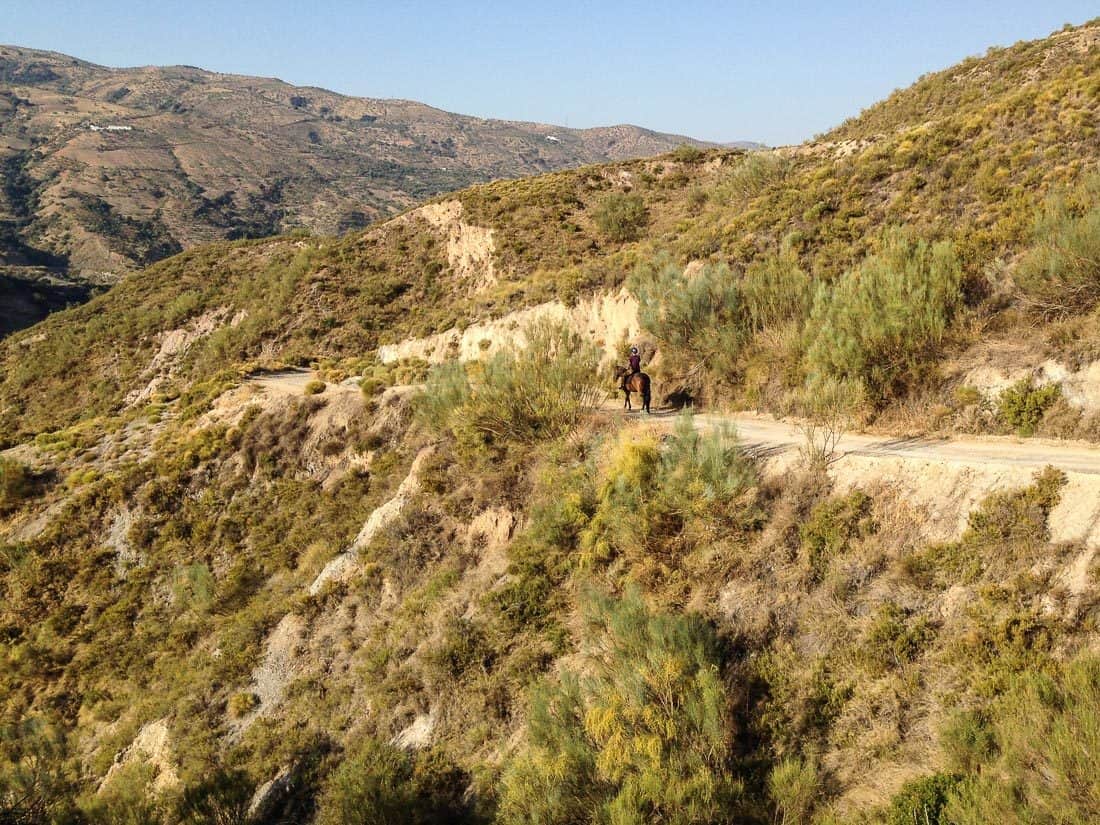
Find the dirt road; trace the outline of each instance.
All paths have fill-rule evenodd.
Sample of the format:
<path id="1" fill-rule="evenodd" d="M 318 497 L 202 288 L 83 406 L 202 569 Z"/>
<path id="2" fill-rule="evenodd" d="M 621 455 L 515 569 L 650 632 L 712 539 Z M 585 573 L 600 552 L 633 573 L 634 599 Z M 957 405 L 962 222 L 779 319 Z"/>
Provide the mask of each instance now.
<path id="1" fill-rule="evenodd" d="M 1025 469 L 1037 469 L 1051 464 L 1065 471 L 1100 475 L 1100 446 L 1079 442 L 1055 441 L 1043 439 L 991 436 L 938 438 L 934 437 L 902 438 L 854 433 L 845 433 L 837 444 L 836 456 L 855 455 L 873 457 L 892 457 L 971 464 L 1002 465 Z M 733 424 L 746 449 L 759 454 L 772 455 L 798 450 L 805 444 L 805 437 L 796 422 L 778 421 L 769 417 L 743 413 L 730 415 L 700 414 L 696 416 L 697 426 L 715 426 L 721 423 Z M 674 414 L 661 412 L 651 416 L 650 420 L 672 422 Z M 634 415 L 635 420 L 647 420 L 641 416 Z"/>

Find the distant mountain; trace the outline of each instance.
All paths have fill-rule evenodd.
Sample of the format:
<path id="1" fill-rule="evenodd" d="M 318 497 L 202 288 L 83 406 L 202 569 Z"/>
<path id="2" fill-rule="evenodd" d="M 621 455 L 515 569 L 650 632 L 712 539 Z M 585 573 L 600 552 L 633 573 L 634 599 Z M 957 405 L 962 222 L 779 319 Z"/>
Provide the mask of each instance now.
<path id="1" fill-rule="evenodd" d="M 348 97 L 318 88 L 296 87 L 275 79 L 221 74 L 186 66 L 110 69 L 61 54 L 0 45 L 0 165 L 4 170 L 0 201 L 0 273 L 10 279 L 37 278 L 39 298 L 22 304 L 49 308 L 54 303 L 40 287 L 42 275 L 106 281 L 197 244 L 220 239 L 271 235 L 300 227 L 326 235 L 361 227 L 436 194 L 499 178 L 511 178 L 594 163 L 654 155 L 696 140 L 625 125 L 579 130 L 544 124 L 482 119 L 453 114 L 411 101 Z"/>

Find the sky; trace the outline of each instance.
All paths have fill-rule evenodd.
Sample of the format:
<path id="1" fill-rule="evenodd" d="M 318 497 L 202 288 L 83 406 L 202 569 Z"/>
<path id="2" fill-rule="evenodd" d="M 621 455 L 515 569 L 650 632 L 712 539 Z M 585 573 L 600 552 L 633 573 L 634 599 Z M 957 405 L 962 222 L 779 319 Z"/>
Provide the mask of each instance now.
<path id="1" fill-rule="evenodd" d="M 187 64 L 224 72 L 277 77 L 297 85 L 319 86 L 350 95 L 417 100 L 446 110 L 475 116 L 538 121 L 577 128 L 626 122 L 712 141 L 754 140 L 773 145 L 796 143 L 821 133 L 927 72 L 941 69 L 992 47 L 1045 36 L 1068 22 L 1078 24 L 1100 15 L 1099 0 L 949 0 L 793 2 L 576 2 L 565 0 L 466 3 L 291 0 L 5 0 L 0 20 L 0 42 L 58 51 L 108 66 Z"/>

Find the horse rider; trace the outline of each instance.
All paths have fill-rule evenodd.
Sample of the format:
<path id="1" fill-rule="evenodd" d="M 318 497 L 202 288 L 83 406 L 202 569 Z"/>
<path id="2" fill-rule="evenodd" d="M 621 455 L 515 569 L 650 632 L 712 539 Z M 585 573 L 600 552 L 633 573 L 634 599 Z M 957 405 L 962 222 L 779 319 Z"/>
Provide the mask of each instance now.
<path id="1" fill-rule="evenodd" d="M 640 364 L 640 354 L 637 346 L 632 346 L 630 350 L 629 363 L 630 375 L 639 373 L 641 371 Z"/>

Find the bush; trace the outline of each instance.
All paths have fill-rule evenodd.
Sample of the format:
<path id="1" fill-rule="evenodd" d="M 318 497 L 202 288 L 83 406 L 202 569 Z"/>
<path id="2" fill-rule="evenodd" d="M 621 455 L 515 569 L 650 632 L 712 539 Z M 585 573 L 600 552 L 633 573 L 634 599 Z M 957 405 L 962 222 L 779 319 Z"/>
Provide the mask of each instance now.
<path id="1" fill-rule="evenodd" d="M 584 676 L 565 672 L 558 681 L 541 684 L 532 695 L 525 746 L 506 768 L 502 778 L 499 817 L 503 823 L 643 822 L 702 823 L 733 821 L 741 786 L 728 770 L 732 724 L 713 631 L 696 617 L 659 614 L 648 609 L 635 591 L 620 600 L 589 596 L 586 647 L 592 655 Z"/>
<path id="2" fill-rule="evenodd" d="M 811 373 L 856 379 L 864 383 L 873 399 L 881 402 L 900 393 L 932 363 L 961 299 L 961 268 L 950 243 L 913 242 L 900 232 L 886 233 L 881 251 L 841 277 L 834 287 L 820 287 L 815 296 L 807 331 L 807 363 Z"/>
<path id="3" fill-rule="evenodd" d="M 820 581 L 831 560 L 846 551 L 852 542 L 873 533 L 878 529 L 872 514 L 873 500 L 860 490 L 855 490 L 846 496 L 828 499 L 816 505 L 799 529 L 801 549 L 807 565 L 811 582 Z"/>
<path id="4" fill-rule="evenodd" d="M 1011 690 L 988 710 L 994 745 L 991 753 L 982 760 L 981 769 L 967 777 L 946 805 L 946 820 L 954 825 L 977 825 L 987 823 L 1071 823 L 1083 825 L 1100 821 L 1100 672 L 1100 659 L 1088 655 L 1060 668 L 1051 676 L 1034 672 L 1020 676 Z"/>
<path id="5" fill-rule="evenodd" d="M 532 443 L 561 436 L 572 430 L 585 412 L 602 402 L 605 393 L 595 385 L 596 351 L 566 325 L 540 320 L 527 328 L 524 346 L 496 353 L 485 362 L 472 366 L 472 380 L 463 366 L 455 364 L 444 365 L 430 372 L 425 390 L 416 400 L 417 408 L 423 420 L 436 430 L 449 430 L 463 443 L 474 448 L 499 447 L 511 442 Z"/>
<path id="6" fill-rule="evenodd" d="M 953 825 L 953 821 L 946 816 L 945 809 L 950 795 L 959 784 L 959 777 L 947 774 L 938 773 L 907 782 L 893 798 L 886 814 L 886 825 Z"/>
<path id="7" fill-rule="evenodd" d="M 714 193 L 719 203 L 728 204 L 734 202 L 751 200 L 773 184 L 783 180 L 791 169 L 791 161 L 772 152 L 764 151 L 756 151 L 748 154 L 730 173 L 726 178 L 715 186 Z"/>
<path id="8" fill-rule="evenodd" d="M 1021 436 L 1030 436 L 1034 434 L 1046 411 L 1060 399 L 1062 393 L 1058 384 L 1051 384 L 1035 387 L 1029 379 L 1023 379 L 1005 390 L 998 396 L 997 413 L 1001 419 Z"/>
<path id="9" fill-rule="evenodd" d="M 250 691 L 236 693 L 230 697 L 228 704 L 228 709 L 231 717 L 235 718 L 241 718 L 256 708 L 260 703 L 259 697 L 254 693 Z"/>
<path id="10" fill-rule="evenodd" d="M 69 764 L 66 738 L 60 730 L 37 717 L 28 717 L 15 724 L 0 728 L 0 822 L 16 825 L 61 825 L 81 822 L 74 801 L 79 786 L 76 768 Z"/>
<path id="11" fill-rule="evenodd" d="M 594 215 L 595 224 L 609 240 L 616 242 L 624 242 L 638 239 L 648 222 L 648 211 L 642 198 L 638 195 L 619 193 L 613 193 L 605 198 L 598 207 Z"/>
<path id="12" fill-rule="evenodd" d="M 12 459 L 0 456 L 0 514 L 17 506 L 31 496 L 33 487 L 30 474 L 26 467 Z"/>
<path id="13" fill-rule="evenodd" d="M 461 823 L 469 817 L 463 799 L 467 777 L 438 753 L 423 751 L 411 754 L 396 747 L 368 738 L 358 743 L 325 783 L 319 802 L 318 825 L 390 825 L 398 822 L 413 825 L 433 825 L 440 822 Z"/>
<path id="14" fill-rule="evenodd" d="M 315 395 L 323 393 L 326 388 L 326 384 L 324 381 L 315 379 L 308 382 L 304 387 L 304 395 Z"/>
<path id="15" fill-rule="evenodd" d="M 879 608 L 861 646 L 861 657 L 869 669 L 877 676 L 893 668 L 899 668 L 915 659 L 934 638 L 935 631 L 923 616 L 913 617 L 893 602 L 889 602 Z"/>
<path id="16" fill-rule="evenodd" d="M 678 146 L 672 153 L 673 158 L 678 161 L 684 163 L 695 163 L 702 159 L 705 153 L 697 147 L 691 144 L 684 143 Z"/>
<path id="17" fill-rule="evenodd" d="M 768 776 L 768 789 L 778 815 L 774 821 L 779 825 L 802 825 L 809 822 L 815 802 L 821 791 L 821 786 L 816 766 L 813 761 L 794 757 L 789 757 L 780 761 Z"/>
<path id="18" fill-rule="evenodd" d="M 663 451 L 654 438 L 635 438 L 626 431 L 610 452 L 592 517 L 580 538 L 583 564 L 605 563 L 622 553 L 634 561 L 648 564 L 659 560 L 675 568 L 678 558 L 702 538 L 713 540 L 719 528 L 736 530 L 752 522 L 757 514 L 750 499 L 741 500 L 757 480 L 754 466 L 739 448 L 733 428 L 722 427 L 705 432 L 696 431 L 691 413 L 680 415 L 672 435 L 666 440 Z"/>
<path id="19" fill-rule="evenodd" d="M 803 322 L 809 314 L 812 297 L 812 282 L 810 276 L 802 269 L 797 255 L 790 244 L 784 244 L 779 253 L 761 256 L 749 265 L 741 281 L 744 309 L 753 330 L 760 331 L 789 322 Z"/>
<path id="20" fill-rule="evenodd" d="M 665 254 L 635 268 L 626 285 L 639 303 L 639 323 L 655 337 L 663 355 L 682 365 L 689 373 L 697 373 L 705 368 L 727 377 L 734 371 L 739 350 L 747 335 L 747 325 L 743 312 L 741 295 L 735 278 L 727 267 L 708 264 L 690 277 Z"/>
<path id="21" fill-rule="evenodd" d="M 1071 198 L 1057 196 L 1049 199 L 1033 230 L 1033 245 L 1017 267 L 1016 280 L 1026 296 L 1045 312 L 1062 315 L 1087 311 L 1100 302 L 1100 207 L 1094 206 L 1100 191 L 1100 177 L 1093 177 Z"/>

